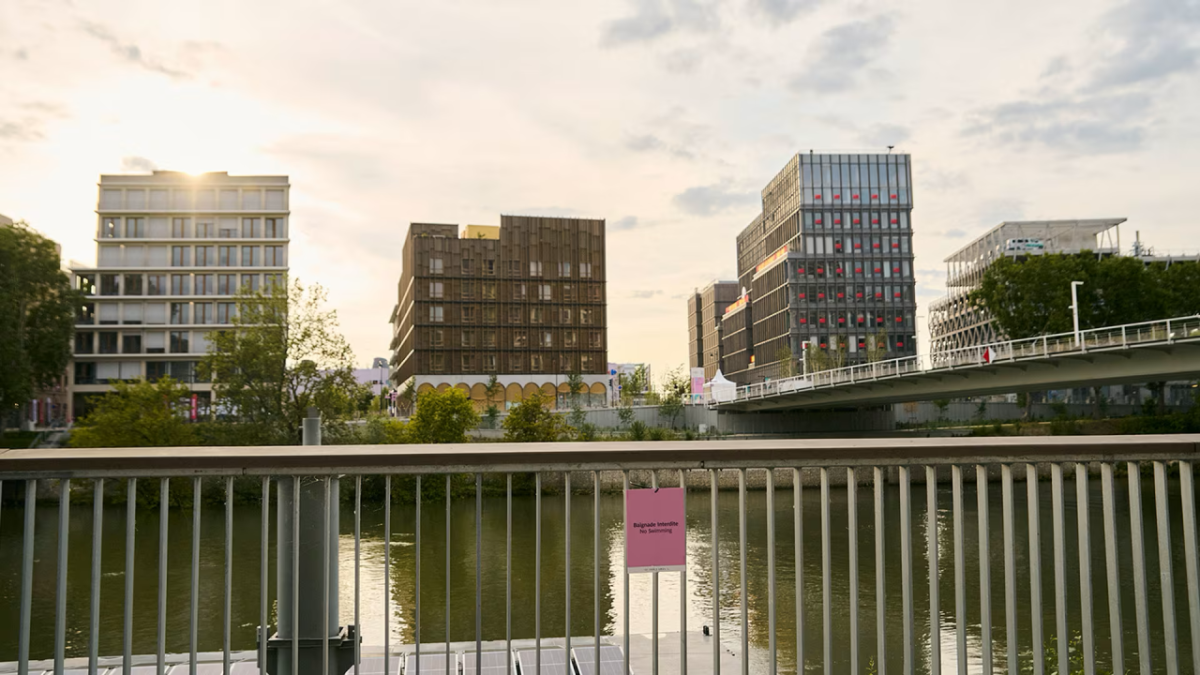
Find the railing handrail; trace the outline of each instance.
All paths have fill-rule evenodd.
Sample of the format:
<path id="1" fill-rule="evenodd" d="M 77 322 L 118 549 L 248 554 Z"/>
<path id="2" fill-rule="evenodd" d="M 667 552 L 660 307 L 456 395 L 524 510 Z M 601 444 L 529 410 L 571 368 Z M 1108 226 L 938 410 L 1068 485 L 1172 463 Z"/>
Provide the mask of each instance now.
<path id="1" fill-rule="evenodd" d="M 264 475 L 515 473 L 542 471 L 592 471 L 654 468 L 659 469 L 892 466 L 998 464 L 1053 462 L 1140 461 L 1189 459 L 1200 455 L 1200 434 L 1138 436 L 1135 444 L 1126 436 L 974 438 L 856 439 L 578 443 L 218 447 L 191 447 L 103 449 L 17 449 L 0 452 L 0 480 L 43 478 L 156 477 Z"/>
<path id="2" fill-rule="evenodd" d="M 928 353 L 928 368 L 922 368 L 923 356 L 918 355 L 852 365 L 738 387 L 733 401 L 711 401 L 715 405 L 738 402 L 751 398 L 751 391 L 761 391 L 765 384 L 777 388 L 785 382 L 811 381 L 810 391 L 854 381 L 854 373 L 866 370 L 876 371 L 895 367 L 895 377 L 916 372 L 951 370 L 958 368 L 988 365 L 979 363 L 979 356 L 987 349 L 992 349 L 999 359 L 1009 361 L 1030 358 L 1042 358 L 1105 348 L 1087 345 L 1088 337 L 1100 334 L 1110 335 L 1119 333 L 1122 337 L 1120 345 L 1109 345 L 1113 348 L 1166 341 L 1170 342 L 1179 339 L 1168 332 L 1162 338 L 1131 339 L 1130 329 L 1160 326 L 1170 329 L 1172 322 L 1181 324 L 1191 321 L 1200 321 L 1200 314 L 1081 330 L 1079 344 L 1073 345 L 1076 335 L 1073 331 L 1021 339 L 1000 341 L 936 352 Z M 1039 345 L 1044 347 L 1039 353 L 1017 357 L 1014 350 L 1020 345 Z M 1049 351 L 1051 344 L 1056 347 L 1064 342 L 1072 343 L 1072 349 Z M 969 356 L 971 362 L 965 365 L 955 359 L 961 355 Z M 908 364 L 916 367 L 903 369 Z"/>

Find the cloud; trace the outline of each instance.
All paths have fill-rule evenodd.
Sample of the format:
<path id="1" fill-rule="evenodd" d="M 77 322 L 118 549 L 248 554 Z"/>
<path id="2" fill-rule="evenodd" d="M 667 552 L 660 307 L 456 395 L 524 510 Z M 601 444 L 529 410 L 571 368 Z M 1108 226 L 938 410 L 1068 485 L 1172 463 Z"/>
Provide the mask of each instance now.
<path id="1" fill-rule="evenodd" d="M 682 49 L 670 52 L 663 56 L 661 60 L 666 70 L 674 74 L 689 74 L 697 71 L 703 61 L 705 54 L 705 50 L 695 49 Z"/>
<path id="2" fill-rule="evenodd" d="M 29 142 L 42 139 L 44 136 L 36 123 L 28 121 L 23 121 L 17 122 L 0 120 L 0 140 Z"/>
<path id="3" fill-rule="evenodd" d="M 630 297 L 637 299 L 649 299 L 663 294 L 662 290 L 657 289 L 653 290 L 635 290 L 630 292 Z"/>
<path id="4" fill-rule="evenodd" d="M 968 117 L 963 134 L 1018 146 L 1037 146 L 1070 154 L 1095 155 L 1122 153 L 1140 149 L 1159 122 L 1157 112 L 1159 98 L 1169 81 L 1194 74 L 1200 66 L 1200 45 L 1193 36 L 1200 30 L 1200 4 L 1175 0 L 1131 0 L 1105 13 L 1096 24 L 1096 35 L 1088 42 L 1090 50 L 1074 60 L 1062 55 L 1052 58 L 1041 75 L 1055 83 L 1025 93 L 1022 97 L 980 110 Z"/>
<path id="5" fill-rule="evenodd" d="M 801 92 L 835 93 L 848 91 L 861 85 L 864 75 L 887 47 L 893 33 L 895 20 L 889 15 L 879 15 L 868 19 L 840 24 L 827 30 L 811 45 L 804 61 L 804 71 L 793 77 L 789 84 L 794 91 Z"/>
<path id="6" fill-rule="evenodd" d="M 906 127 L 894 124 L 877 124 L 860 133 L 859 138 L 861 142 L 871 147 L 882 147 L 898 145 L 908 140 L 911 136 L 910 130 Z"/>
<path id="7" fill-rule="evenodd" d="M 684 212 L 694 216 L 710 216 L 736 207 L 752 205 L 760 200 L 760 192 L 744 192 L 730 189 L 726 183 L 708 185 L 691 187 L 673 198 L 674 204 Z"/>
<path id="8" fill-rule="evenodd" d="M 12 57 L 16 60 L 20 61 L 24 61 L 28 60 L 29 54 L 27 49 L 23 48 L 20 48 L 12 52 Z"/>
<path id="9" fill-rule="evenodd" d="M 688 148 L 667 142 L 652 134 L 642 134 L 628 137 L 625 143 L 627 149 L 637 152 L 662 152 L 680 159 L 695 159 L 694 154 Z"/>
<path id="10" fill-rule="evenodd" d="M 635 9 L 631 15 L 606 23 L 602 29 L 601 46 L 616 47 L 639 43 L 648 43 L 659 39 L 673 32 L 710 32 L 719 27 L 720 22 L 716 12 L 716 3 L 710 0 L 634 0 Z"/>
<path id="11" fill-rule="evenodd" d="M 749 5 L 753 13 L 778 25 L 790 23 L 803 13 L 810 12 L 823 4 L 824 0 L 750 0 Z"/>
<path id="12" fill-rule="evenodd" d="M 122 158 L 121 171 L 126 172 L 151 172 L 159 168 L 157 164 L 151 160 L 138 156 L 127 156 Z"/>
<path id="13" fill-rule="evenodd" d="M 638 226 L 638 218 L 635 216 L 625 216 L 607 224 L 607 229 L 610 231 L 619 231 L 632 230 Z"/>
<path id="14" fill-rule="evenodd" d="M 124 42 L 105 26 L 91 21 L 83 21 L 80 26 L 84 32 L 110 47 L 111 51 L 124 60 L 139 66 L 147 70 L 165 75 L 173 79 L 186 79 L 191 76 L 187 73 L 168 66 L 154 58 L 148 57 L 138 45 Z"/>
<path id="15" fill-rule="evenodd" d="M 957 239 L 967 236 L 967 232 L 961 229 L 952 228 L 950 229 L 935 231 L 930 231 L 928 234 L 933 237 Z"/>
<path id="16" fill-rule="evenodd" d="M 970 185 L 970 179 L 964 172 L 953 170 L 931 170 L 921 173 L 918 181 L 922 191 L 945 192 L 960 190 Z"/>

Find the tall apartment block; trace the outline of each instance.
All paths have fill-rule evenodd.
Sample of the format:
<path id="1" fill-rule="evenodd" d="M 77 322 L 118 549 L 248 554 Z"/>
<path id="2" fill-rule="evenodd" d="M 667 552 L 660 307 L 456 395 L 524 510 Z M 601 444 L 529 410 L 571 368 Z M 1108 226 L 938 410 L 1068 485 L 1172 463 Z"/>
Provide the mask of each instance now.
<path id="1" fill-rule="evenodd" d="M 501 215 L 500 226 L 468 225 L 460 236 L 458 224 L 411 223 L 406 237 L 397 300 L 390 320 L 393 325 L 391 381 L 399 387 L 413 380 L 418 392 L 460 388 L 482 408 L 488 404 L 486 385 L 493 374 L 504 391 L 492 400 L 502 408 L 522 400 L 539 389 L 559 400 L 569 392 L 567 380 L 571 374 L 582 374 L 590 404 L 601 405 L 608 399 L 608 366 L 606 344 L 605 220 Z"/>
<path id="2" fill-rule="evenodd" d="M 193 390 L 194 409 L 207 407 L 211 400 L 211 384 L 197 379 L 196 364 L 207 350 L 209 332 L 229 328 L 235 311 L 234 298 L 240 288 L 260 289 L 283 281 L 288 269 L 289 180 L 287 176 L 231 176 L 222 171 L 195 176 L 170 171 L 156 171 L 147 175 L 101 175 L 96 228 L 97 267 L 73 267 L 73 284 L 87 295 L 85 307 L 77 319 L 70 387 L 73 418 L 87 414 L 89 396 L 108 391 L 114 381 L 169 376 L 188 385 Z"/>
<path id="3" fill-rule="evenodd" d="M 740 385 L 774 379 L 800 368 L 799 359 L 805 348 L 824 350 L 832 360 L 843 359 L 847 365 L 875 358 L 896 358 L 915 354 L 915 304 L 911 214 L 913 205 L 910 156 L 903 154 L 853 155 L 807 153 L 796 155 L 762 191 L 762 212 L 737 236 L 738 284 L 749 292 L 726 307 L 722 319 L 725 375 Z"/>
<path id="4" fill-rule="evenodd" d="M 688 299 L 689 357 L 689 368 L 703 368 L 706 381 L 711 380 L 721 366 L 723 355 L 721 339 L 721 319 L 726 307 L 737 300 L 739 288 L 737 281 L 714 281 L 702 289 L 696 290 Z"/>

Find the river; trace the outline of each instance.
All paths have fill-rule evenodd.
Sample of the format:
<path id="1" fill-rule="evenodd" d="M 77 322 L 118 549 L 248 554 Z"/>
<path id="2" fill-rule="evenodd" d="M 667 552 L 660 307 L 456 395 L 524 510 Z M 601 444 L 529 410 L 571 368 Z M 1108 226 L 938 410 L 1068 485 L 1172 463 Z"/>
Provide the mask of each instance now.
<path id="1" fill-rule="evenodd" d="M 233 649 L 254 650 L 259 613 L 260 513 L 257 505 L 237 506 L 233 519 Z M 451 640 L 474 640 L 475 554 L 474 500 L 452 504 L 450 542 Z M 79 503 L 71 510 L 67 584 L 66 655 L 87 656 L 92 522 L 91 506 Z M 201 516 L 199 650 L 221 649 L 223 618 L 224 509 L 206 506 Z M 768 594 L 766 492 L 747 493 L 749 635 L 756 672 L 766 672 Z M 125 508 L 109 506 L 103 516 L 100 654 L 120 655 L 122 647 L 125 529 Z M 444 502 L 425 503 L 422 515 L 422 642 L 445 640 L 446 539 Z M 157 650 L 158 511 L 141 508 L 137 515 L 133 652 L 149 655 Z M 36 510 L 32 658 L 53 657 L 57 508 L 45 503 Z M 823 667 L 820 489 L 805 488 L 803 499 L 803 590 L 807 670 Z M 191 510 L 169 512 L 166 651 L 189 651 Z M 795 575 L 791 488 L 776 492 L 777 546 L 776 632 L 781 670 L 794 670 L 796 648 Z M 559 637 L 564 633 L 565 539 L 562 495 L 542 498 L 542 635 Z M 505 500 L 487 497 L 483 505 L 483 640 L 505 639 Z M 688 498 L 688 629 L 712 623 L 710 498 L 708 491 L 692 491 Z M 396 505 L 391 512 L 392 644 L 412 642 L 414 621 L 414 508 Z M 17 659 L 22 509 L 11 502 L 0 512 L 0 662 Z M 849 668 L 849 554 L 847 497 L 844 487 L 833 490 L 831 500 L 833 662 L 835 673 Z M 383 644 L 383 505 L 364 505 L 361 521 L 361 619 L 365 644 Z M 572 497 L 571 554 L 572 634 L 593 635 L 593 496 Z M 513 498 L 513 638 L 534 637 L 534 497 Z M 620 494 L 600 496 L 600 557 L 602 633 L 622 631 L 622 503 Z M 721 492 L 719 545 L 722 641 L 736 651 L 740 642 L 740 591 L 736 492 Z M 873 494 L 863 485 L 858 500 L 860 663 L 865 667 L 877 652 Z M 946 484 L 937 492 L 942 672 L 955 671 L 955 594 L 951 491 Z M 902 667 L 902 617 L 898 487 L 886 490 L 887 666 L 895 673 Z M 925 486 L 914 484 L 912 523 L 917 654 L 922 671 L 929 666 Z M 1102 515 L 1098 481 L 1090 481 L 1092 586 L 1098 660 L 1107 669 L 1110 642 Z M 995 662 L 998 670 L 1005 662 L 1005 610 L 1001 489 L 990 485 L 990 559 Z M 979 559 L 976 497 L 972 482 L 965 495 L 967 610 L 971 670 L 979 669 Z M 1143 486 L 1150 624 L 1156 670 L 1163 665 L 1161 597 L 1152 483 Z M 1018 634 L 1022 654 L 1031 650 L 1027 523 L 1024 482 L 1015 484 Z M 1117 490 L 1126 667 L 1137 664 L 1127 491 Z M 1041 484 L 1041 559 L 1046 642 L 1055 632 L 1055 579 L 1049 482 Z M 1172 548 L 1181 663 L 1191 663 L 1178 484 L 1173 485 Z M 1074 482 L 1066 480 L 1066 586 L 1072 635 L 1081 631 Z M 353 511 L 343 506 L 340 541 L 340 610 L 343 624 L 353 620 Z M 679 574 L 663 572 L 660 579 L 660 631 L 677 632 L 680 623 Z M 635 575 L 631 581 L 631 633 L 651 632 L 650 575 Z M 269 570 L 272 607 L 276 574 Z"/>

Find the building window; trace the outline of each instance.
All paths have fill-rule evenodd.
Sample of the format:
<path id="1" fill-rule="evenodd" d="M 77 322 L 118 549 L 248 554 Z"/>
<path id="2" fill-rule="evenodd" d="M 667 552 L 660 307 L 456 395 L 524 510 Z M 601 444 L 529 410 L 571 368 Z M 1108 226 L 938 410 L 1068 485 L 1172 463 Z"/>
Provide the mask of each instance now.
<path id="1" fill-rule="evenodd" d="M 430 306 L 430 322 L 443 322 L 444 316 L 444 308 L 441 306 Z"/>
<path id="2" fill-rule="evenodd" d="M 530 261 L 529 266 L 529 273 L 531 277 L 540 277 L 542 274 L 542 262 L 538 261 Z"/>
<path id="3" fill-rule="evenodd" d="M 526 284 L 522 283 L 514 284 L 513 291 L 513 296 L 514 300 L 526 300 Z"/>
<path id="4" fill-rule="evenodd" d="M 553 347 L 553 336 L 551 331 L 542 331 L 541 346 L 544 348 L 549 348 Z"/>
<path id="5" fill-rule="evenodd" d="M 483 370 L 486 372 L 495 372 L 497 369 L 496 355 L 492 354 L 485 354 L 483 357 Z"/>
<path id="6" fill-rule="evenodd" d="M 591 263 L 579 263 L 579 276 L 582 278 L 591 278 L 592 267 Z"/>
<path id="7" fill-rule="evenodd" d="M 570 308 L 561 308 L 559 314 L 559 321 L 561 325 L 571 325 L 572 321 L 572 313 Z"/>
<path id="8" fill-rule="evenodd" d="M 94 353 L 95 347 L 95 343 L 94 334 L 90 332 L 78 332 L 75 334 L 74 349 L 74 354 L 90 354 Z"/>
<path id="9" fill-rule="evenodd" d="M 464 306 L 462 309 L 462 321 L 465 323 L 474 323 L 476 320 L 476 307 L 472 306 Z"/>
<path id="10" fill-rule="evenodd" d="M 218 265 L 227 267 L 236 265 L 236 253 L 237 247 L 233 246 L 220 246 L 218 249 Z"/>
<path id="11" fill-rule="evenodd" d="M 191 295 L 190 284 L 190 275 L 180 275 L 176 274 L 171 276 L 171 295 Z"/>
<path id="12" fill-rule="evenodd" d="M 183 266 L 189 266 L 190 262 L 190 247 L 186 246 L 172 246 L 172 266 L 180 267 Z"/>
<path id="13" fill-rule="evenodd" d="M 126 334 L 122 336 L 122 354 L 142 354 L 142 336 L 139 334 Z"/>
<path id="14" fill-rule="evenodd" d="M 270 291 L 277 288 L 284 288 L 284 274 L 274 273 L 276 274 L 264 274 L 263 276 L 265 285 L 267 290 Z"/>
<path id="15" fill-rule="evenodd" d="M 485 306 L 483 309 L 483 319 L 484 323 L 495 324 L 497 320 L 497 311 L 495 306 Z"/>
<path id="16" fill-rule="evenodd" d="M 224 221 L 224 218 L 218 231 L 218 238 L 227 239 L 238 238 L 238 230 L 236 226 L 236 221 L 232 222 Z"/>
<path id="17" fill-rule="evenodd" d="M 518 348 L 523 348 L 528 346 L 527 341 L 527 332 L 523 329 L 514 330 L 513 337 L 513 347 Z"/>
<path id="18" fill-rule="evenodd" d="M 593 310 L 589 308 L 580 308 L 580 320 L 581 324 L 586 325 L 591 325 L 593 322 Z"/>
<path id="19" fill-rule="evenodd" d="M 473 330 L 463 330 L 461 334 L 461 347 L 475 347 L 475 335 Z"/>
<path id="20" fill-rule="evenodd" d="M 443 282 L 429 282 L 429 292 L 430 298 L 439 299 L 444 298 L 444 286 Z"/>
<path id="21" fill-rule="evenodd" d="M 442 372 L 444 369 L 444 354 L 439 353 L 431 354 L 431 359 L 430 364 L 432 372 Z"/>
<path id="22" fill-rule="evenodd" d="M 91 274 L 81 274 L 76 276 L 76 289 L 85 295 L 95 295 L 95 275 Z"/>
<path id="23" fill-rule="evenodd" d="M 125 218 L 125 238 L 145 238 L 145 218 Z"/>
<path id="24" fill-rule="evenodd" d="M 488 275 L 495 275 L 496 267 L 496 260 L 483 260 L 483 274 Z"/>
<path id="25" fill-rule="evenodd" d="M 469 258 L 462 258 L 462 275 L 474 275 L 474 263 L 473 259 Z"/>
<path id="26" fill-rule="evenodd" d="M 520 324 L 522 320 L 521 318 L 522 314 L 521 308 L 517 307 L 510 307 L 508 313 L 508 324 Z"/>
<path id="27" fill-rule="evenodd" d="M 524 360 L 522 355 L 518 354 L 511 354 L 509 358 L 509 371 L 513 373 L 518 373 L 523 371 L 524 367 Z"/>
<path id="28" fill-rule="evenodd" d="M 257 218 L 242 218 L 242 238 L 259 238 L 261 234 L 260 225 L 261 221 Z"/>
<path id="29" fill-rule="evenodd" d="M 98 354 L 118 354 L 118 333 L 114 332 L 98 332 L 99 343 Z"/>
<path id="30" fill-rule="evenodd" d="M 568 302 L 573 302 L 575 299 L 575 292 L 574 287 L 570 284 L 565 284 L 561 286 L 562 296 L 562 300 Z"/>
<path id="31" fill-rule="evenodd" d="M 592 367 L 592 355 L 588 354 L 581 354 L 580 357 L 581 363 L 580 367 L 580 371 L 585 373 L 590 371 Z"/>
<path id="32" fill-rule="evenodd" d="M 475 368 L 475 358 L 473 354 L 463 354 L 461 357 L 461 364 L 463 372 L 474 372 Z"/>
<path id="33" fill-rule="evenodd" d="M 197 221 L 196 226 L 196 238 L 215 238 L 215 224 L 211 221 Z"/>
<path id="34" fill-rule="evenodd" d="M 564 332 L 564 347 L 572 348 L 577 346 L 577 332 L 573 330 L 569 330 Z"/>
<path id="35" fill-rule="evenodd" d="M 602 287 L 597 284 L 589 287 L 589 300 L 595 302 L 601 301 L 601 295 Z"/>
<path id="36" fill-rule="evenodd" d="M 575 371 L 574 362 L 574 354 L 559 354 L 559 364 L 560 372 L 567 373 L 571 373 Z"/>
<path id="37" fill-rule="evenodd" d="M 123 280 L 124 284 L 124 295 L 131 296 L 139 296 L 144 295 L 143 277 L 139 274 L 125 274 Z"/>
<path id="38" fill-rule="evenodd" d="M 213 307 L 212 303 L 196 303 L 193 308 L 193 322 L 197 324 L 211 324 L 213 321 Z"/>
<path id="39" fill-rule="evenodd" d="M 241 277 L 241 289 L 245 291 L 254 292 L 258 292 L 260 287 L 259 275 L 253 274 L 243 274 Z"/>
<path id="40" fill-rule="evenodd" d="M 285 265 L 283 247 L 282 245 L 264 246 L 265 262 L 265 266 L 281 267 Z"/>
<path id="41" fill-rule="evenodd" d="M 474 283 L 470 281 L 463 281 L 461 287 L 461 295 L 463 299 L 474 299 Z"/>
<path id="42" fill-rule="evenodd" d="M 540 324 L 542 321 L 542 309 L 535 307 L 530 309 L 530 323 L 535 324 Z"/>
<path id="43" fill-rule="evenodd" d="M 216 265 L 217 261 L 215 254 L 216 252 L 215 247 L 211 246 L 195 246 L 195 265 L 200 267 Z"/>
<path id="44" fill-rule="evenodd" d="M 183 325 L 189 323 L 189 303 L 171 303 L 171 308 L 170 323 L 174 325 Z"/>
<path id="45" fill-rule="evenodd" d="M 245 267 L 248 266 L 259 266 L 260 257 L 259 256 L 259 247 L 255 246 L 243 246 L 241 249 L 241 266 Z"/>
<path id="46" fill-rule="evenodd" d="M 539 300 L 548 301 L 552 300 L 552 292 L 550 284 L 543 284 L 538 286 Z"/>
<path id="47" fill-rule="evenodd" d="M 266 218 L 264 236 L 267 238 L 284 238 L 283 229 L 283 220 L 280 218 Z"/>
<path id="48" fill-rule="evenodd" d="M 438 275 L 443 274 L 443 260 L 440 258 L 431 258 L 429 261 L 429 273 Z"/>
<path id="49" fill-rule="evenodd" d="M 75 384 L 94 384 L 96 380 L 95 366 L 95 362 L 76 362 L 75 367 L 75 373 L 74 380 Z"/>
<path id="50" fill-rule="evenodd" d="M 509 260 L 507 265 L 508 269 L 508 275 L 511 277 L 516 277 L 520 275 L 521 267 L 519 260 Z"/>
<path id="51" fill-rule="evenodd" d="M 497 347 L 496 330 L 485 330 L 483 333 L 483 346 L 486 348 L 493 348 Z"/>
<path id="52" fill-rule="evenodd" d="M 592 348 L 602 348 L 602 335 L 600 331 L 589 331 L 589 346 Z"/>
<path id="53" fill-rule="evenodd" d="M 436 347 L 444 347 L 444 330 L 440 328 L 435 328 L 431 330 L 430 339 L 431 346 Z"/>
<path id="54" fill-rule="evenodd" d="M 174 218 L 172 221 L 172 238 L 189 238 L 188 226 L 190 223 L 188 218 Z"/>
<path id="55" fill-rule="evenodd" d="M 569 278 L 571 275 L 571 262 L 558 262 L 558 277 Z"/>
<path id="56" fill-rule="evenodd" d="M 150 361 L 146 363 L 147 373 L 147 381 L 155 382 L 167 375 L 167 362 L 157 361 Z"/>
<path id="57" fill-rule="evenodd" d="M 230 274 L 221 274 L 217 276 L 217 294 L 222 295 L 232 295 L 236 293 L 236 275 Z"/>
<path id="58" fill-rule="evenodd" d="M 486 300 L 496 300 L 496 282 L 484 282 L 482 286 L 482 297 Z"/>
<path id="59" fill-rule="evenodd" d="M 94 303 L 84 303 L 77 312 L 76 321 L 76 325 L 93 325 L 96 320 L 96 308 Z"/>
<path id="60" fill-rule="evenodd" d="M 189 340 L 190 334 L 186 331 L 171 331 L 169 341 L 169 349 L 170 353 L 189 353 Z"/>
<path id="61" fill-rule="evenodd" d="M 530 354 L 530 372 L 541 372 L 542 368 L 542 355 L 538 354 Z"/>
<path id="62" fill-rule="evenodd" d="M 236 307 L 235 303 L 217 303 L 217 324 L 231 324 L 236 312 Z"/>
<path id="63" fill-rule="evenodd" d="M 114 296 L 120 294 L 120 275 L 114 274 L 100 274 L 100 295 L 105 296 Z"/>
<path id="64" fill-rule="evenodd" d="M 116 238 L 118 231 L 118 219 L 114 218 L 105 218 L 102 223 L 101 228 L 101 238 Z"/>

